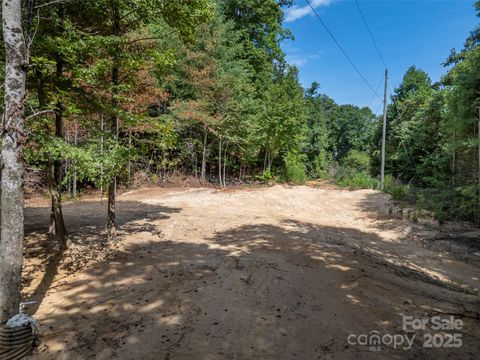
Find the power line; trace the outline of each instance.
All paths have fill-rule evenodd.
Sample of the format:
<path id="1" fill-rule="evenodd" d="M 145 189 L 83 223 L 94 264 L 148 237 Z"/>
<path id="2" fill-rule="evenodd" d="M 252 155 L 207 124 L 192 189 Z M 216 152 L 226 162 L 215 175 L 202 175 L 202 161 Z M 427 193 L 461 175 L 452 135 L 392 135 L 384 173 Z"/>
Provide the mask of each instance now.
<path id="1" fill-rule="evenodd" d="M 383 104 L 383 100 L 377 107 L 375 111 L 375 114 L 379 114 L 378 113 L 380 109 Z"/>
<path id="2" fill-rule="evenodd" d="M 385 66 L 385 74 L 384 78 L 385 82 L 384 93 L 384 99 L 383 103 L 384 107 L 383 112 L 382 142 L 381 151 L 381 173 L 380 188 L 383 192 L 385 183 L 385 168 L 386 146 L 387 117 L 387 93 L 388 71 L 388 67 L 384 58 L 375 40 L 365 17 L 360 7 L 358 0 L 355 0 L 356 5 L 365 26 L 372 42 L 374 45 L 378 55 L 381 60 Z M 416 167 L 414 162 L 414 166 L 416 170 Z"/>
<path id="3" fill-rule="evenodd" d="M 356 5 L 364 24 L 371 39 L 374 45 L 378 55 L 382 61 L 385 66 L 385 74 L 384 78 L 385 82 L 384 93 L 384 99 L 383 103 L 384 107 L 383 112 L 382 142 L 381 151 L 381 173 L 380 188 L 383 192 L 385 183 L 385 171 L 386 149 L 386 142 L 387 120 L 387 94 L 388 72 L 388 67 L 384 58 L 374 38 L 369 26 L 363 13 L 360 7 L 358 0 L 355 0 Z"/>
<path id="4" fill-rule="evenodd" d="M 373 43 L 380 58 L 386 67 L 387 67 L 386 61 L 385 60 L 373 36 L 369 26 L 363 13 L 360 7 L 358 0 L 355 0 L 358 10 L 361 16 L 365 26 Z"/>
<path id="5" fill-rule="evenodd" d="M 375 90 L 376 93 L 374 94 L 371 99 L 368 106 L 370 109 L 370 107 L 375 99 L 375 95 L 379 96 L 377 94 L 381 84 L 384 78 L 384 76 L 383 74 L 379 81 Z"/>
<path id="6" fill-rule="evenodd" d="M 365 83 L 372 91 L 378 98 L 379 96 L 375 90 L 364 76 L 353 62 L 350 57 L 343 48 L 332 33 L 311 4 L 309 0 L 305 0 L 322 25 L 334 41 L 338 47 L 344 55 L 355 70 Z"/>

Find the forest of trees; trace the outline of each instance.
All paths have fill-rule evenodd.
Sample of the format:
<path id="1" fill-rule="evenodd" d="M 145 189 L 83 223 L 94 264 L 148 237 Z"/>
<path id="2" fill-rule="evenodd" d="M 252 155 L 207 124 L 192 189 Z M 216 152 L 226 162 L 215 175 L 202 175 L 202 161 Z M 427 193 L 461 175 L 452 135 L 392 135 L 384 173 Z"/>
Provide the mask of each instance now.
<path id="1" fill-rule="evenodd" d="M 23 221 L 19 211 L 11 208 L 24 205 L 20 193 L 23 161 L 28 188 L 50 195 L 52 203 L 50 233 L 57 236 L 64 248 L 69 244 L 62 214 L 62 196 L 76 196 L 87 189 L 98 189 L 108 197 L 107 235 L 111 241 L 116 238 L 115 197 L 118 188 L 129 188 L 141 175 L 153 182 L 161 182 L 177 171 L 223 187 L 241 181 L 284 181 L 301 183 L 310 178 L 334 178 L 340 186 L 376 187 L 380 164 L 381 120 L 368 108 L 338 104 L 322 92 L 319 82 L 304 90 L 298 79 L 298 69 L 288 64 L 279 44 L 293 37 L 283 26 L 283 7 L 292 6 L 292 0 L 148 0 L 73 0 L 69 1 L 27 0 L 22 2 L 22 24 L 25 40 L 24 59 L 13 59 L 10 35 L 4 29 L 1 56 L 7 66 L 1 68 L 3 114 L 2 131 L 2 249 L 24 234 L 11 221 Z M 432 83 L 427 73 L 413 66 L 407 72 L 400 86 L 395 89 L 388 110 L 387 153 L 387 190 L 396 196 L 433 210 L 440 220 L 453 218 L 480 222 L 480 128 L 480 32 L 477 28 L 468 38 L 463 49 L 446 54 L 446 74 L 439 83 Z M 26 92 L 13 97 L 8 83 L 22 77 L 22 70 L 26 75 Z M 14 270 L 20 265 L 5 260 L 9 251 L 3 253 L 0 262 Z M 5 1 L 2 16 L 10 10 L 17 1 Z M 480 1 L 475 6 L 480 16 Z M 14 186 L 8 182 L 17 179 Z"/>

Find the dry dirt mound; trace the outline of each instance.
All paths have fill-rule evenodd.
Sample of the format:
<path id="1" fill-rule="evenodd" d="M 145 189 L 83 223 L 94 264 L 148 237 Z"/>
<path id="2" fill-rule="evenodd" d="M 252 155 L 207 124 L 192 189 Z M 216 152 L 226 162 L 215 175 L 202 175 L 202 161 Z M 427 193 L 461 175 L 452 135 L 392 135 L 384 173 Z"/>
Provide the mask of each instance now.
<path id="1" fill-rule="evenodd" d="M 446 230 L 414 224 L 388 216 L 389 196 L 371 190 L 347 191 L 306 187 L 275 186 L 268 188 L 228 191 L 209 189 L 146 189 L 121 196 L 118 206 L 121 229 L 119 246 L 108 253 L 102 250 L 106 205 L 98 201 L 70 203 L 65 206 L 66 222 L 81 254 L 96 248 L 101 256 L 76 261 L 83 266 L 73 270 L 53 262 L 47 276 L 32 271 L 25 291 L 26 297 L 39 300 L 35 315 L 42 326 L 40 344 L 32 359 L 342 359 L 398 358 L 475 359 L 480 349 L 480 320 L 479 315 L 480 257 L 473 254 L 464 257 L 435 241 Z M 419 332 L 410 350 L 384 346 L 378 351 L 347 342 L 349 335 L 367 334 L 375 330 L 383 334 L 402 334 L 402 315 L 424 318 L 438 315 L 445 317 L 452 315 L 463 321 L 462 348 L 427 349 L 423 347 L 423 332 Z M 48 220 L 49 206 L 27 208 L 27 240 L 32 243 L 41 238 Z M 27 263 L 42 262 L 35 253 L 31 255 Z M 450 246 L 452 242 L 444 237 L 442 241 Z"/>

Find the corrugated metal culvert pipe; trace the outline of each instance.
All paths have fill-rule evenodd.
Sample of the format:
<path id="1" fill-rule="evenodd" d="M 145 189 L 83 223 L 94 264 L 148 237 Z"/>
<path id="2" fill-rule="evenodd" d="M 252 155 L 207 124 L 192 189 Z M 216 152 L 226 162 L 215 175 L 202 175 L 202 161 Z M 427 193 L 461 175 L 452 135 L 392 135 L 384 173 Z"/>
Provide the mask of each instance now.
<path id="1" fill-rule="evenodd" d="M 32 351 L 38 326 L 37 320 L 25 313 L 25 306 L 36 303 L 36 301 L 28 301 L 26 302 L 21 302 L 19 308 L 19 313 L 15 315 L 4 324 L 0 324 L 0 360 L 16 360 L 23 359 Z"/>
<path id="2" fill-rule="evenodd" d="M 32 351 L 34 342 L 34 327 L 30 324 L 19 326 L 20 327 L 10 327 L 3 325 L 0 326 L 0 360 L 18 360 L 23 359 Z"/>

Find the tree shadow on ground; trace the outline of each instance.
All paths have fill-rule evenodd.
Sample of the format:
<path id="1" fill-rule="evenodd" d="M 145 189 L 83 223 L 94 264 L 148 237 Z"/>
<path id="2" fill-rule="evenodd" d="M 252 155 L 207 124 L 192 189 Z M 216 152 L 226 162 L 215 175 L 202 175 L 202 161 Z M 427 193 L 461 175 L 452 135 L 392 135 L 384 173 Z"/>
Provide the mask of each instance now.
<path id="1" fill-rule="evenodd" d="M 466 306 L 474 307 L 477 298 L 443 288 L 411 276 L 400 276 L 392 264 L 385 264 L 380 254 L 362 252 L 361 248 L 349 246 L 352 239 L 362 239 L 365 244 L 382 241 L 377 235 L 345 227 L 331 227 L 296 221 L 286 220 L 280 224 L 250 224 L 216 233 L 201 242 L 178 241 L 158 235 L 158 230 L 144 232 L 115 253 L 109 260 L 92 265 L 69 279 L 50 288 L 46 301 L 52 302 L 39 311 L 43 342 L 34 358 L 41 359 L 112 359 L 251 359 L 396 358 L 474 359 L 479 349 L 478 338 L 480 327 L 478 319 L 465 318 L 464 348 L 431 352 L 421 347 L 420 338 L 409 351 L 383 346 L 381 354 L 374 354 L 365 347 L 347 344 L 347 335 L 368 333 L 374 329 L 384 333 L 401 333 L 401 315 L 410 315 L 422 318 L 436 314 L 460 314 Z"/>
<path id="2" fill-rule="evenodd" d="M 60 266 L 68 274 L 79 270 L 90 263 L 108 256 L 111 250 L 106 241 L 106 237 L 98 234 L 105 234 L 105 228 L 107 208 L 105 203 L 98 201 L 86 201 L 66 204 L 63 208 L 66 227 L 73 246 L 65 251 L 58 247 L 55 239 L 48 238 L 47 234 L 50 215 L 50 207 L 46 206 L 25 209 L 25 234 L 26 238 L 25 259 L 27 270 L 24 274 L 24 287 L 29 286 L 34 278 L 39 267 L 43 267 L 43 276 L 33 289 L 28 292 L 28 299 L 37 302 L 28 309 L 33 313 L 37 311 L 45 295 L 59 271 Z M 151 205 L 135 201 L 117 201 L 117 224 L 119 237 L 141 232 L 155 233 L 156 229 L 155 222 L 168 218 L 170 214 L 179 212 L 181 209 L 155 205 Z M 32 267 L 30 260 L 36 261 Z M 99 217 L 98 214 L 105 214 L 105 217 Z"/>
<path id="3" fill-rule="evenodd" d="M 106 201 L 83 201 L 81 202 L 71 202 L 63 205 L 63 210 L 66 227 L 70 237 L 73 243 L 81 244 L 89 241 L 89 235 L 95 236 L 95 242 L 99 240 L 98 234 L 105 233 L 107 214 L 107 205 Z M 179 212 L 180 209 L 161 206 L 162 205 L 152 205 L 137 201 L 126 201 L 117 201 L 116 218 L 118 227 L 121 233 L 123 225 L 128 225 L 129 231 L 148 231 L 153 230 L 152 222 L 167 218 L 169 214 Z M 50 206 L 43 206 L 41 207 L 29 207 L 25 209 L 25 235 L 43 234 L 48 231 L 50 216 Z M 98 214 L 104 214 L 104 216 L 98 216 Z"/>
<path id="4" fill-rule="evenodd" d="M 375 221 L 376 228 L 384 230 L 398 230 L 401 225 L 404 230 L 409 230 L 411 235 L 404 239 L 421 248 L 426 249 L 430 249 L 438 253 L 442 252 L 460 261 L 469 263 L 480 268 L 480 241 L 480 229 L 476 224 L 459 221 L 447 221 L 440 224 L 431 213 L 415 209 L 415 204 L 407 205 L 406 209 L 402 209 L 402 205 L 394 202 L 393 200 L 387 202 L 384 200 L 388 195 L 381 193 L 373 193 L 365 196 L 359 207 L 370 219 Z M 397 208 L 394 212 L 401 208 L 403 213 L 390 214 L 390 208 Z"/>
<path id="5" fill-rule="evenodd" d="M 357 204 L 357 208 L 362 211 L 362 215 L 375 222 L 375 226 L 379 229 L 384 230 L 393 230 L 398 228 L 400 218 L 392 216 L 391 212 L 394 205 L 394 202 L 391 195 L 378 191 L 377 191 L 364 194 L 361 201 Z"/>
<path id="6" fill-rule="evenodd" d="M 429 219 L 415 221 L 388 214 L 391 203 L 390 196 L 383 193 L 367 193 L 357 205 L 362 215 L 370 221 L 372 231 L 379 232 L 387 231 L 399 239 L 390 243 L 384 241 L 374 244 L 374 250 L 383 253 L 387 259 L 395 261 L 408 261 L 409 265 L 416 267 L 426 267 L 435 272 L 454 287 L 456 281 L 466 282 L 470 288 L 475 288 L 477 293 L 480 288 L 479 271 L 472 271 L 473 276 L 455 279 L 456 275 L 461 275 L 462 270 L 466 270 L 465 266 L 474 269 L 480 269 L 480 258 L 478 254 L 478 241 L 476 241 L 480 236 L 480 230 L 469 224 L 452 222 L 441 225 Z"/>

